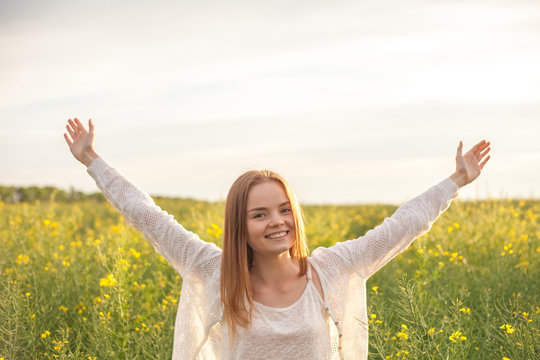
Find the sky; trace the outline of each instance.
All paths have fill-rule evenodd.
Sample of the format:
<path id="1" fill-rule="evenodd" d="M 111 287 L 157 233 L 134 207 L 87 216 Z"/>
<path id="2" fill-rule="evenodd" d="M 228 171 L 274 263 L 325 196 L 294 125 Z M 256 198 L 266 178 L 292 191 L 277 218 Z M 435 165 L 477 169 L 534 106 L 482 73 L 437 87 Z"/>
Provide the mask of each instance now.
<path id="1" fill-rule="evenodd" d="M 101 1 L 0 1 L 0 185 L 49 185 L 95 193 L 97 185 L 70 153 L 63 137 L 68 118 L 78 117 L 86 124 L 91 117 L 96 125 L 96 152 L 151 195 L 181 196 L 207 200 L 223 200 L 236 177 L 251 168 L 270 168 L 287 178 L 302 203 L 402 203 L 452 174 L 455 168 L 455 151 L 461 139 L 467 149 L 484 138 L 492 142 L 492 158 L 477 181 L 459 191 L 463 199 L 540 197 L 540 2 L 520 0 L 452 1 L 443 0 L 311 1 Z"/>

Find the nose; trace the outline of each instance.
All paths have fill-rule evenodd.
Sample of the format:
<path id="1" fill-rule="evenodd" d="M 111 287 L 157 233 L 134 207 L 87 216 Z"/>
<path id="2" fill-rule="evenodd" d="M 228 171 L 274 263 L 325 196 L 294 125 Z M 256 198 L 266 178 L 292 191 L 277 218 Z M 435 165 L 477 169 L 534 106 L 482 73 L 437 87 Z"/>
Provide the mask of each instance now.
<path id="1" fill-rule="evenodd" d="M 274 213 L 271 218 L 271 220 L 269 224 L 269 226 L 274 227 L 280 226 L 284 224 L 283 214 L 282 216 L 282 214 L 278 212 L 279 213 Z"/>

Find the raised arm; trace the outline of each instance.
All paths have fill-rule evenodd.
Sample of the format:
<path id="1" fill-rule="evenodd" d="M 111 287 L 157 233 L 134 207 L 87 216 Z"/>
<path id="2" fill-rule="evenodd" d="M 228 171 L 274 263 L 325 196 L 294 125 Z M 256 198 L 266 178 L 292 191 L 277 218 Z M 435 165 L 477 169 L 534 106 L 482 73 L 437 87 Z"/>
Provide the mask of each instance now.
<path id="1" fill-rule="evenodd" d="M 142 232 L 145 237 L 154 247 L 183 277 L 188 273 L 194 271 L 203 277 L 215 276 L 221 252 L 213 243 L 208 243 L 200 240 L 198 236 L 184 229 L 173 217 L 166 212 L 161 210 L 148 195 L 126 179 L 114 168 L 109 165 L 93 149 L 94 127 L 90 119 L 88 132 L 78 119 L 70 120 L 67 127 L 69 134 L 64 136 L 74 157 L 88 167 L 87 171 L 95 180 L 97 185 L 114 208 L 121 212 L 127 222 Z"/>
<path id="2" fill-rule="evenodd" d="M 399 207 L 392 216 L 385 219 L 381 224 L 357 239 L 339 243 L 327 249 L 314 250 L 313 257 L 334 258 L 334 262 L 343 261 L 342 267 L 354 269 L 367 279 L 394 257 L 406 249 L 413 240 L 429 231 L 434 222 L 449 206 L 452 199 L 457 196 L 457 192 L 459 188 L 470 183 L 479 176 L 482 169 L 489 159 L 490 143 L 482 140 L 463 156 L 462 151 L 463 143 L 459 144 L 456 157 L 456 170 L 451 176 Z"/>

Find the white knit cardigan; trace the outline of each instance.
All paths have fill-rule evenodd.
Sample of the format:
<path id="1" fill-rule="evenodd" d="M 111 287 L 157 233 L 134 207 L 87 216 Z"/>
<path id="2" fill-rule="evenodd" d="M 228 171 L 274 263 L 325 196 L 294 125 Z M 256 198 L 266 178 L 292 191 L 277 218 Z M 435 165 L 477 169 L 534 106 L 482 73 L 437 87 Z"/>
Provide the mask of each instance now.
<path id="1" fill-rule="evenodd" d="M 195 359 L 221 359 L 221 338 L 222 310 L 220 300 L 220 271 L 222 250 L 214 244 L 203 241 L 195 234 L 185 229 L 172 216 L 160 209 L 148 195 L 126 179 L 114 168 L 107 164 L 102 158 L 98 158 L 86 170 L 95 180 L 97 185 L 114 208 L 121 212 L 127 222 L 139 230 L 154 247 L 178 272 L 183 279 L 182 289 L 175 324 L 172 360 Z M 340 336 L 340 359 L 368 359 L 368 327 L 366 308 L 366 280 L 395 256 L 407 248 L 412 241 L 428 231 L 435 220 L 450 204 L 451 200 L 457 196 L 458 186 L 448 178 L 399 207 L 391 217 L 385 219 L 382 224 L 357 239 L 337 243 L 329 248 L 317 248 L 308 259 L 319 275 L 327 311 L 334 321 Z"/>

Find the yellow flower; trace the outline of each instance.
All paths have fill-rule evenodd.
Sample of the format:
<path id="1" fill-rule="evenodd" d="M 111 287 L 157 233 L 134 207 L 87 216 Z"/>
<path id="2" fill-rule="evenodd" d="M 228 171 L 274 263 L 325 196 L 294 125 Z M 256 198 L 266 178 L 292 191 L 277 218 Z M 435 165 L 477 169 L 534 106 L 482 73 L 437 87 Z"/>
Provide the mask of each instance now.
<path id="1" fill-rule="evenodd" d="M 50 331 L 45 331 L 45 332 L 41 334 L 41 338 L 45 338 L 52 333 L 48 332 Z"/>
<path id="2" fill-rule="evenodd" d="M 435 331 L 435 328 L 430 328 L 427 333 L 429 335 L 433 335 Z"/>
<path id="3" fill-rule="evenodd" d="M 140 257 L 140 252 L 137 252 L 135 249 L 131 248 L 129 250 L 132 255 L 137 259 Z"/>
<path id="4" fill-rule="evenodd" d="M 403 324 L 401 326 L 402 330 L 397 334 L 398 338 L 402 340 L 407 340 L 409 338 L 407 332 L 408 328 L 407 325 Z"/>
<path id="5" fill-rule="evenodd" d="M 471 312 L 470 308 L 462 308 L 458 311 L 468 314 L 472 313 Z"/>
<path id="6" fill-rule="evenodd" d="M 105 278 L 101 278 L 99 282 L 99 286 L 102 287 L 111 287 L 116 285 L 116 281 L 111 273 Z"/>
<path id="7" fill-rule="evenodd" d="M 455 331 L 457 332 L 452 333 L 450 337 L 449 336 L 449 340 L 455 343 L 459 341 L 464 341 L 468 339 L 464 336 L 462 334 L 460 331 Z"/>
<path id="8" fill-rule="evenodd" d="M 17 264 L 21 264 L 22 263 L 27 264 L 29 261 L 29 256 L 27 255 L 19 254 L 17 257 L 16 262 Z"/>
<path id="9" fill-rule="evenodd" d="M 504 360 L 511 360 L 511 359 L 505 356 L 501 359 Z"/>
<path id="10" fill-rule="evenodd" d="M 502 329 L 506 331 L 506 332 L 510 334 L 516 331 L 515 330 L 510 324 L 505 324 L 501 326 L 500 325 L 500 329 Z"/>

